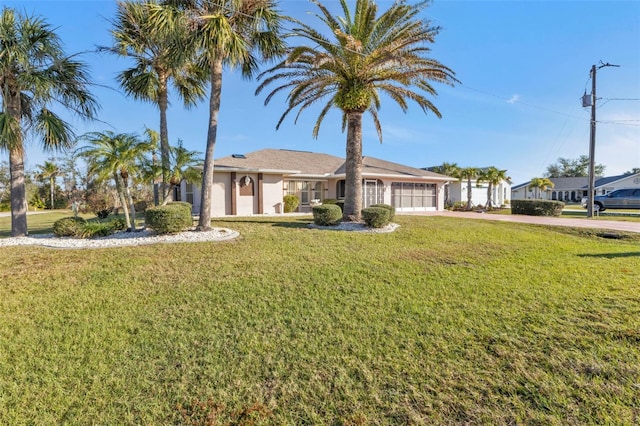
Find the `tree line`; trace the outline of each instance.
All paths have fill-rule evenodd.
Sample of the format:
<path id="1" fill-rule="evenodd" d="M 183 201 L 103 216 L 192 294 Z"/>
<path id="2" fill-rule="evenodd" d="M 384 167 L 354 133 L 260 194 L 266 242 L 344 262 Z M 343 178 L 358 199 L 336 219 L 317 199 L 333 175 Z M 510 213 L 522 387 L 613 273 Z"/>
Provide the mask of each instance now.
<path id="1" fill-rule="evenodd" d="M 336 17 L 319 1 L 310 1 L 317 9 L 319 28 L 281 14 L 276 0 L 149 0 L 145 1 L 119 1 L 111 30 L 114 43 L 99 50 L 130 59 L 132 66 L 118 74 L 117 83 L 128 96 L 156 105 L 159 111 L 159 178 L 162 202 L 171 198 L 171 149 L 169 144 L 167 114 L 169 91 L 176 93 L 188 109 L 208 99 L 209 117 L 201 181 L 201 197 L 198 230 L 210 230 L 214 164 L 223 77 L 224 72 L 240 71 L 244 77 L 261 79 L 256 95 L 268 90 L 265 105 L 280 93 L 286 96 L 285 111 L 275 127 L 280 126 L 292 111 L 297 115 L 317 104 L 323 105 L 311 135 L 317 139 L 320 126 L 330 109 L 338 109 L 342 115 L 342 130 L 346 132 L 346 192 L 344 220 L 359 220 L 362 206 L 362 120 L 365 113 L 370 116 L 382 141 L 382 126 L 377 115 L 383 99 L 393 100 L 405 112 L 411 100 L 425 112 L 442 117 L 430 98 L 437 95 L 434 83 L 453 85 L 457 82 L 454 71 L 429 56 L 431 46 L 441 29 L 422 16 L 429 2 L 395 2 L 381 12 L 374 0 L 356 0 L 353 11 L 345 0 L 339 2 L 344 16 Z M 53 111 L 56 104 L 88 120 L 97 118 L 99 103 L 90 92 L 91 82 L 86 64 L 65 53 L 56 32 L 43 18 L 24 15 L 5 6 L 0 17 L 0 95 L 3 101 L 0 116 L 0 148 L 8 152 L 9 162 L 12 236 L 27 235 L 27 206 L 24 163 L 24 137 L 38 137 L 46 151 L 67 150 L 80 140 L 89 144 L 83 154 L 91 170 L 102 180 L 111 177 L 130 222 L 136 218 L 128 189 L 133 165 L 142 161 L 138 151 L 144 149 L 144 143 L 128 133 L 102 132 L 76 137 L 69 125 Z M 285 23 L 295 26 L 287 34 L 293 36 L 291 44 L 285 43 Z M 275 60 L 275 65 L 260 73 L 260 64 Z"/>

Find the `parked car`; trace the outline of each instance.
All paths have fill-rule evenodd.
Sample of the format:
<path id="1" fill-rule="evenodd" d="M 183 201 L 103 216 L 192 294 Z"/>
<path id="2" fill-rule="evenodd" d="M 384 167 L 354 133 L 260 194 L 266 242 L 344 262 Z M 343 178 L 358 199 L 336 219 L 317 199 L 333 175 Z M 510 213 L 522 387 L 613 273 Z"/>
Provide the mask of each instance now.
<path id="1" fill-rule="evenodd" d="M 621 189 L 613 191 L 605 195 L 595 196 L 594 199 L 594 211 L 603 211 L 607 209 L 640 209 L 640 188 L 636 189 L 630 188 L 632 189 Z M 582 206 L 586 208 L 588 207 L 588 197 L 584 197 L 581 202 Z"/>

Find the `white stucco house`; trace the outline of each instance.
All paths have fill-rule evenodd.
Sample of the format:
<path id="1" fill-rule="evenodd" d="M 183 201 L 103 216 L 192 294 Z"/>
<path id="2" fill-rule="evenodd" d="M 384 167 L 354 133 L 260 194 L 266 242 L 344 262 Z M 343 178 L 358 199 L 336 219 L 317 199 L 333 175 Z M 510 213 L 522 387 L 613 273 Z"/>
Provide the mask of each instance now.
<path id="1" fill-rule="evenodd" d="M 583 197 L 588 196 L 588 177 L 566 177 L 562 178 L 549 178 L 550 181 L 554 183 L 554 187 L 541 192 L 538 197 L 540 199 L 562 201 L 566 203 L 579 203 Z M 594 189 L 596 195 L 604 195 L 617 189 L 632 188 L 640 188 L 640 173 L 629 173 L 625 174 L 598 178 L 595 180 Z M 533 199 L 536 195 L 536 190 L 528 188 L 530 181 L 512 187 L 511 195 L 512 199 Z"/>
<path id="2" fill-rule="evenodd" d="M 275 214 L 283 213 L 283 196 L 290 194 L 296 195 L 300 201 L 299 212 L 311 212 L 312 205 L 325 199 L 345 199 L 345 159 L 327 154 L 281 149 L 264 149 L 246 154 L 237 154 L 215 160 L 214 169 L 212 216 Z M 444 209 L 444 185 L 457 179 L 448 176 L 371 157 L 364 156 L 362 172 L 363 182 L 363 207 L 383 203 L 394 206 L 397 212 L 435 211 Z M 198 185 L 182 182 L 174 199 L 192 203 L 194 213 L 200 210 L 200 189 Z"/>
<path id="3" fill-rule="evenodd" d="M 511 184 L 506 180 L 502 180 L 498 185 L 493 185 L 492 189 L 491 198 L 493 206 L 503 206 L 509 204 L 511 192 Z M 467 202 L 467 191 L 468 181 L 466 180 L 455 180 L 449 184 L 449 196 L 452 202 Z M 471 179 L 472 195 L 472 204 L 476 206 L 480 205 L 484 206 L 487 202 L 487 192 L 489 184 L 485 182 L 478 182 L 477 180 Z"/>

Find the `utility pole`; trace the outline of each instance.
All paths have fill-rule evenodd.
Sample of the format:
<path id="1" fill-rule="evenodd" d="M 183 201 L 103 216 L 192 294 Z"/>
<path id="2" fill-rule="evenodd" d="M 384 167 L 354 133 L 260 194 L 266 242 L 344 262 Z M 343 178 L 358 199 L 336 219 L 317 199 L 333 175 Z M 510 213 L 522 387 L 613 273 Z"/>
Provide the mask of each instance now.
<path id="1" fill-rule="evenodd" d="M 587 215 L 588 219 L 593 217 L 594 208 L 595 174 L 595 153 L 596 131 L 596 74 L 597 70 L 606 67 L 619 67 L 619 65 L 606 64 L 601 62 L 600 66 L 593 65 L 590 72 L 592 81 L 591 106 L 590 136 L 589 153 L 588 182 L 588 194 Z"/>

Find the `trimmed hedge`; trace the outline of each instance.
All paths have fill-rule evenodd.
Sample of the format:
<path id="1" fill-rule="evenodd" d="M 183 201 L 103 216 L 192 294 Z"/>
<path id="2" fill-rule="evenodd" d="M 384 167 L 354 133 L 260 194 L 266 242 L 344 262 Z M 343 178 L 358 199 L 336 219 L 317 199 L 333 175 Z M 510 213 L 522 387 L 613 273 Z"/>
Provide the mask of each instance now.
<path id="1" fill-rule="evenodd" d="M 313 215 L 314 219 L 314 223 L 319 226 L 330 226 L 338 224 L 342 218 L 342 210 L 337 205 L 331 204 L 323 204 L 312 208 Z"/>
<path id="2" fill-rule="evenodd" d="M 362 210 L 362 218 L 367 226 L 373 228 L 381 228 L 389 224 L 389 209 L 382 207 L 369 207 Z"/>
<path id="3" fill-rule="evenodd" d="M 290 213 L 296 211 L 297 208 L 299 204 L 299 200 L 297 196 L 293 195 L 286 195 L 283 197 L 284 207 L 284 213 Z"/>
<path id="4" fill-rule="evenodd" d="M 145 225 L 160 234 L 164 234 L 177 233 L 188 229 L 192 226 L 191 205 L 185 202 L 173 202 L 163 206 L 151 207 L 145 211 Z"/>
<path id="5" fill-rule="evenodd" d="M 57 220 L 53 225 L 53 231 L 56 236 L 60 237 L 79 236 L 87 222 L 84 218 L 80 217 L 72 216 L 71 217 L 67 217 Z"/>
<path id="6" fill-rule="evenodd" d="M 515 214 L 535 216 L 553 216 L 560 217 L 564 207 L 564 203 L 559 201 L 541 200 L 511 200 L 511 213 Z"/>
<path id="7" fill-rule="evenodd" d="M 335 205 L 339 206 L 342 212 L 344 211 L 344 205 L 345 201 L 343 199 L 341 200 L 337 200 L 335 203 Z"/>
<path id="8" fill-rule="evenodd" d="M 378 207 L 387 209 L 389 212 L 389 216 L 388 220 L 391 221 L 393 221 L 395 217 L 395 207 L 392 206 L 387 204 L 375 204 L 370 206 L 371 207 Z"/>

